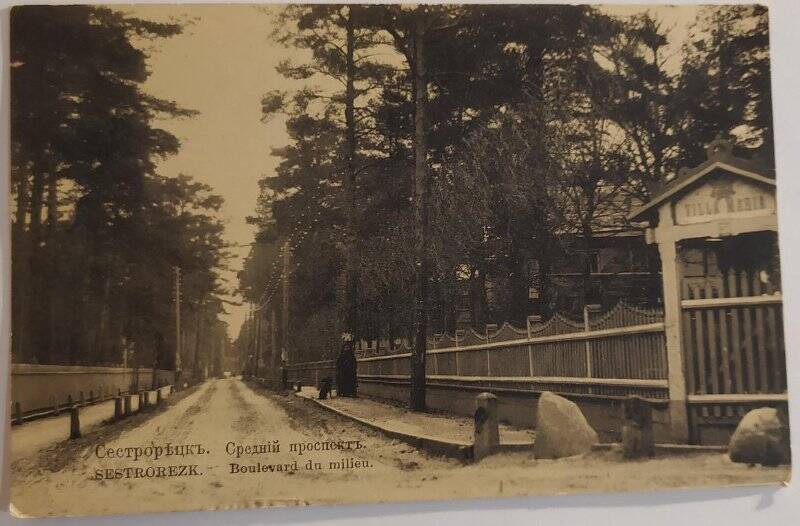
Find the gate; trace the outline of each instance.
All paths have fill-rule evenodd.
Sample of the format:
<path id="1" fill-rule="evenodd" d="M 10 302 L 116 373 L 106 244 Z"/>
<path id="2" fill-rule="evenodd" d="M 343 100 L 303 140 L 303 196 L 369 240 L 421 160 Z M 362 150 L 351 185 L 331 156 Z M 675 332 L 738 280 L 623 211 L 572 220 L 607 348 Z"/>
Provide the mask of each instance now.
<path id="1" fill-rule="evenodd" d="M 753 406 L 783 406 L 787 400 L 778 253 L 774 170 L 757 161 L 736 157 L 733 142 L 719 138 L 706 147 L 707 160 L 692 168 L 683 168 L 669 177 L 649 201 L 629 216 L 630 220 L 646 224 L 646 239 L 658 246 L 662 266 L 669 381 L 670 417 L 673 439 L 678 442 L 725 444 L 744 413 Z"/>
<path id="2" fill-rule="evenodd" d="M 685 367 L 689 424 L 689 438 L 692 443 L 724 443 L 741 418 L 752 406 L 776 405 L 786 403 L 786 375 L 782 320 L 782 297 L 765 269 L 745 270 L 730 269 L 726 272 L 701 278 L 683 277 L 682 282 L 682 334 Z"/>

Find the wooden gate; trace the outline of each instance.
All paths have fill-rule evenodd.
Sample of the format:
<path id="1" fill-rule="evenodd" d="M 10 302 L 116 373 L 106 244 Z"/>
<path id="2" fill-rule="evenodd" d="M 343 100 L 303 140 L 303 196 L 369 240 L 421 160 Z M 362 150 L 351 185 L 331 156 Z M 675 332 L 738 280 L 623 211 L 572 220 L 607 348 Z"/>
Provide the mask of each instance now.
<path id="1" fill-rule="evenodd" d="M 773 406 L 786 404 L 786 375 L 782 320 L 782 297 L 776 285 L 771 282 L 767 270 L 730 270 L 697 278 L 687 277 L 682 278 L 682 335 L 685 365 L 690 441 L 703 444 L 726 443 L 730 434 L 743 415 L 754 406 Z"/>

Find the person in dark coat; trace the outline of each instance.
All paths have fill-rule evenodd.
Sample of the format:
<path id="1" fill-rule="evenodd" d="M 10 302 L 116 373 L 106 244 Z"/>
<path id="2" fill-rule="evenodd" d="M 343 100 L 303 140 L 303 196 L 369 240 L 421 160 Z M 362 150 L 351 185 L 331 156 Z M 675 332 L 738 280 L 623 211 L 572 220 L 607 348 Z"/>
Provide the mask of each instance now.
<path id="1" fill-rule="evenodd" d="M 340 396 L 353 397 L 357 397 L 357 365 L 352 338 L 347 338 L 343 337 L 342 345 L 339 356 L 336 361 L 336 378 L 337 394 Z"/>

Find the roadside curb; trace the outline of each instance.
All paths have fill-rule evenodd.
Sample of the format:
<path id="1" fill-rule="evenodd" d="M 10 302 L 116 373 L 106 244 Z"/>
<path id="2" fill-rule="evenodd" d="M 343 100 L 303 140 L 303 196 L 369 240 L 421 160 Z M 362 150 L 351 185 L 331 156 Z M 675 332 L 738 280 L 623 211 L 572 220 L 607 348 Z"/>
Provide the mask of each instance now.
<path id="1" fill-rule="evenodd" d="M 467 442 L 446 440 L 439 438 L 422 435 L 415 435 L 390 429 L 365 419 L 355 416 L 315 398 L 303 396 L 293 393 L 296 397 L 307 400 L 328 411 L 358 423 L 385 435 L 436 455 L 446 456 L 465 462 L 470 462 L 474 461 L 473 445 Z M 708 453 L 727 453 L 727 446 L 706 446 L 662 443 L 654 445 L 656 453 L 669 454 Z M 534 443 L 501 443 L 494 453 L 533 451 Z M 592 445 L 591 451 L 610 451 L 621 449 L 622 445 L 615 442 L 613 443 L 596 443 Z"/>
<path id="2" fill-rule="evenodd" d="M 432 454 L 453 458 L 465 462 L 471 462 L 473 458 L 473 447 L 472 443 L 444 440 L 439 438 L 422 435 L 415 435 L 390 429 L 364 419 L 355 416 L 329 405 L 318 399 L 301 396 L 294 393 L 297 397 L 311 402 L 333 413 L 358 423 L 392 438 L 396 439 Z"/>
<path id="3" fill-rule="evenodd" d="M 698 453 L 727 453 L 727 446 L 701 445 L 675 444 L 662 443 L 654 445 L 656 453 L 675 454 Z M 597 443 L 592 446 L 592 451 L 610 451 L 623 448 L 621 443 L 613 442 L 615 443 Z"/>

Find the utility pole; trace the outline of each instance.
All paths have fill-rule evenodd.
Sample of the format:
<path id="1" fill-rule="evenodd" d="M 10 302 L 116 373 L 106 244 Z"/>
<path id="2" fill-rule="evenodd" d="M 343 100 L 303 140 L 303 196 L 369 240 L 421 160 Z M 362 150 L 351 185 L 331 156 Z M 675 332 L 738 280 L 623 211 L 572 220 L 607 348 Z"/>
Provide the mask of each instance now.
<path id="1" fill-rule="evenodd" d="M 269 307 L 270 319 L 270 330 L 271 368 L 272 380 L 274 388 L 278 387 L 280 380 L 280 375 L 281 363 L 280 354 L 278 348 L 276 311 L 274 307 Z"/>
<path id="2" fill-rule="evenodd" d="M 181 358 L 181 270 L 179 266 L 174 266 L 175 278 L 175 346 L 174 369 L 174 386 L 176 390 L 180 388 Z"/>
<path id="3" fill-rule="evenodd" d="M 282 345 L 281 358 L 283 364 L 288 364 L 288 346 L 289 306 L 289 283 L 290 261 L 290 249 L 289 242 L 285 241 L 283 249 L 282 293 L 282 336 L 281 341 Z"/>

